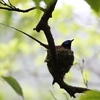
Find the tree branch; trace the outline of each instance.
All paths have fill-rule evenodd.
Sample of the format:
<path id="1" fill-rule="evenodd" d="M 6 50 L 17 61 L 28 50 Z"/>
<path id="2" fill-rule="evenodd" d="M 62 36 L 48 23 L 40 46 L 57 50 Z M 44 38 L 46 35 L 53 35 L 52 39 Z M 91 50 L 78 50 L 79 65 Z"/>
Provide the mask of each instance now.
<path id="1" fill-rule="evenodd" d="M 52 3 L 48 8 L 43 15 L 41 19 L 36 27 L 36 28 L 33 29 L 36 30 L 38 32 L 41 30 L 43 30 L 45 35 L 48 42 L 48 46 L 49 45 L 52 56 L 54 65 L 55 67 L 56 65 L 57 60 L 56 53 L 54 40 L 51 33 L 50 28 L 47 21 L 48 21 L 51 16 L 52 18 L 52 13 L 56 4 L 57 0 L 56 0 L 53 2 Z"/>
<path id="2" fill-rule="evenodd" d="M 56 53 L 54 40 L 51 33 L 50 28 L 48 24 L 49 17 L 50 19 L 52 17 L 52 13 L 54 9 L 57 2 L 57 0 L 56 0 L 53 2 L 52 3 L 47 10 L 46 10 L 41 19 L 35 29 L 34 27 L 34 30 L 38 31 L 36 32 L 41 32 L 39 31 L 43 30 L 45 35 L 48 42 L 49 48 L 50 46 L 50 51 L 52 56 L 53 62 L 54 67 L 57 67 L 57 57 Z M 70 96 L 75 97 L 75 93 L 84 93 L 82 92 L 86 91 L 90 89 L 84 88 L 71 86 L 65 83 L 65 82 L 55 78 L 57 77 L 55 76 L 53 76 L 53 77 L 59 85 L 60 87 L 61 88 L 62 88 L 68 92 Z"/>
<path id="3" fill-rule="evenodd" d="M 13 11 L 25 13 L 31 11 L 35 9 L 36 9 L 38 8 L 36 7 L 32 7 L 24 10 L 17 8 L 10 8 L 4 7 L 0 7 L 0 9 L 8 10 L 9 11 Z M 45 9 L 41 7 L 40 7 L 38 9 L 42 10 L 44 13 Z"/>
<path id="4" fill-rule="evenodd" d="M 57 83 L 59 84 L 60 88 L 64 89 L 65 90 L 69 93 L 70 96 L 75 98 L 75 93 L 82 93 L 86 91 L 89 91 L 90 89 L 79 87 L 72 86 L 67 84 L 63 81 L 58 81 Z"/>
<path id="5" fill-rule="evenodd" d="M 39 9 L 43 11 L 44 13 L 45 9 L 41 7 L 36 8 L 38 7 L 33 7 L 23 10 L 18 8 L 11 4 L 10 0 L 8 0 L 9 4 L 8 5 L 5 1 L 1 0 L 3 1 L 0 1 L 0 4 L 4 6 L 5 7 L 0 7 L 0 9 L 2 9 L 10 11 L 22 12 L 25 13 L 31 11 L 35 9 Z"/>

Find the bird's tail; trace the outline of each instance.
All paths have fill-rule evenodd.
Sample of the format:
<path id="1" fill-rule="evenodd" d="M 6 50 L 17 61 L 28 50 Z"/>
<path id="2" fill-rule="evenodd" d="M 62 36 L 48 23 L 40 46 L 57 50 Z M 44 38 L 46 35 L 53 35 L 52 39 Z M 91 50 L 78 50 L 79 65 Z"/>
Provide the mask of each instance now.
<path id="1" fill-rule="evenodd" d="M 41 42 L 32 36 L 23 31 L 11 26 L 1 23 L 0 22 L 1 25 L 6 26 L 15 30 L 29 37 L 39 43 L 39 44 L 47 49 L 49 48 L 49 46 Z"/>

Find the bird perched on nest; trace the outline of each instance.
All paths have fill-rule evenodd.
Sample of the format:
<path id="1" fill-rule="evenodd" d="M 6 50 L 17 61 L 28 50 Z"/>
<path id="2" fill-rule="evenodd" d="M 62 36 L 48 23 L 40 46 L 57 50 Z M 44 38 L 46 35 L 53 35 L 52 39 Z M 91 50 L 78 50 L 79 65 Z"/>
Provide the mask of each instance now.
<path id="1" fill-rule="evenodd" d="M 35 38 L 28 34 L 18 29 L 11 26 L 5 25 L 7 24 L 0 23 L 0 24 L 14 29 L 31 38 L 47 49 L 47 56 L 45 60 L 45 61 L 47 64 L 49 71 L 54 78 L 55 78 L 53 82 L 53 84 L 58 81 L 58 80 L 63 81 L 63 79 L 66 73 L 68 73 L 68 72 L 73 64 L 74 58 L 73 51 L 71 49 L 71 44 L 73 40 L 72 38 L 72 40 L 68 40 L 64 41 L 61 45 L 54 47 L 56 48 L 57 62 L 57 66 L 55 66 L 53 65 L 53 61 L 50 50 L 49 46 L 41 42 Z"/>
<path id="2" fill-rule="evenodd" d="M 57 61 L 57 65 L 58 66 L 54 67 L 52 57 L 49 49 L 47 49 L 47 56 L 45 60 L 46 63 L 47 61 L 47 64 L 49 71 L 52 75 L 52 76 L 56 78 L 53 80 L 53 84 L 58 80 L 63 81 L 63 79 L 66 73 L 68 73 L 68 72 L 73 64 L 74 58 L 73 51 L 71 49 L 71 44 L 73 40 L 67 40 L 63 42 L 60 46 L 56 46 Z"/>

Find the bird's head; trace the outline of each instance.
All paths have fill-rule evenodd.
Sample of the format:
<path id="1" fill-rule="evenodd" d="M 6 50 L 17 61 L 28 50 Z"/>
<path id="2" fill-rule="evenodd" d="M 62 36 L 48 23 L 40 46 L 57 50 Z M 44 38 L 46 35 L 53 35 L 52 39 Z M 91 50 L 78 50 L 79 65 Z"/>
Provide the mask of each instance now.
<path id="1" fill-rule="evenodd" d="M 62 46 L 67 49 L 71 49 L 71 44 L 74 39 L 70 40 L 67 40 L 63 42 L 61 46 Z"/>

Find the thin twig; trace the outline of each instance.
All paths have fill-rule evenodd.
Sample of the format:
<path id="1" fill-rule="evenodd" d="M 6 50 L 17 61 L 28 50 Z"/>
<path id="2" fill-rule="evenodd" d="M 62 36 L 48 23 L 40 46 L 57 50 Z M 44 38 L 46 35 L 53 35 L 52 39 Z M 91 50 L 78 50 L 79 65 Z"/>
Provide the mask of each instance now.
<path id="1" fill-rule="evenodd" d="M 9 4 L 8 4 L 4 1 L 2 1 L 4 0 L 0 1 L 0 5 L 1 4 L 5 7 L 0 7 L 0 9 L 2 9 L 10 11 L 22 12 L 25 13 L 31 11 L 35 9 L 40 9 L 41 11 L 45 12 L 45 9 L 41 7 L 36 8 L 38 7 L 33 7 L 23 10 L 16 7 L 9 1 L 11 0 L 8 0 Z"/>
<path id="2" fill-rule="evenodd" d="M 55 100 L 57 100 L 51 90 L 49 90 L 49 91 L 54 99 Z"/>
<path id="3" fill-rule="evenodd" d="M 8 0 L 9 3 L 12 8 L 17 8 L 13 5 L 12 4 L 10 1 L 11 0 Z"/>
<path id="4" fill-rule="evenodd" d="M 84 58 L 82 61 L 82 65 L 79 66 L 80 68 L 83 80 L 84 83 L 87 88 L 88 88 L 88 81 L 86 77 L 86 73 L 84 77 L 84 69 L 83 71 L 84 63 Z"/>
<path id="5" fill-rule="evenodd" d="M 34 40 L 42 46 L 46 48 L 47 50 L 49 47 L 49 46 L 41 42 L 32 36 L 25 32 L 14 27 L 1 23 L 0 24 L 1 25 L 2 25 L 13 29 L 25 35 Z"/>
<path id="6" fill-rule="evenodd" d="M 31 11 L 35 9 L 36 9 L 38 8 L 36 7 L 32 7 L 24 10 L 17 8 L 10 8 L 4 7 L 0 7 L 0 9 L 8 10 L 9 11 L 13 11 L 25 13 Z M 44 8 L 40 7 L 37 9 L 39 9 L 44 12 L 46 10 Z"/>

